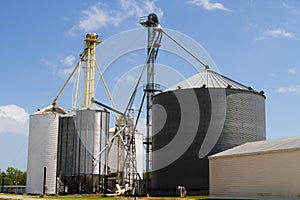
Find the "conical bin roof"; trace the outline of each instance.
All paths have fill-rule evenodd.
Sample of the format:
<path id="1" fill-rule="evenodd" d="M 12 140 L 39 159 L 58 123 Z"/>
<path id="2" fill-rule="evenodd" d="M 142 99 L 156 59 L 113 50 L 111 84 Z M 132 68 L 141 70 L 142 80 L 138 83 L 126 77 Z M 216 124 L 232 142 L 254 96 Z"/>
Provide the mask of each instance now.
<path id="1" fill-rule="evenodd" d="M 174 85 L 167 89 L 166 91 L 169 91 L 178 89 L 199 88 L 228 88 L 246 90 L 250 89 L 246 86 L 233 80 L 222 75 L 210 69 L 206 69 L 194 75 L 189 78 Z"/>

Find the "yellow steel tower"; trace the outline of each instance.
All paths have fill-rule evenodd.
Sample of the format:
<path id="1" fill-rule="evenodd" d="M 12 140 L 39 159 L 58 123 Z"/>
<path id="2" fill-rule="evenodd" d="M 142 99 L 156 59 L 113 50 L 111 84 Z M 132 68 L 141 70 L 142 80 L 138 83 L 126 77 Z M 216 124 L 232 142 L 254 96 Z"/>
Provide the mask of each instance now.
<path id="1" fill-rule="evenodd" d="M 83 106 L 84 107 L 90 104 L 92 99 L 94 98 L 95 88 L 95 82 L 94 84 L 95 78 L 95 63 L 96 65 L 95 53 L 96 45 L 102 42 L 101 40 L 98 40 L 98 35 L 94 33 L 92 33 L 86 35 L 85 43 L 86 43 L 84 52 L 86 65 L 85 63 L 85 77 L 84 82 L 85 80 L 84 87 L 84 99 L 82 107 Z"/>

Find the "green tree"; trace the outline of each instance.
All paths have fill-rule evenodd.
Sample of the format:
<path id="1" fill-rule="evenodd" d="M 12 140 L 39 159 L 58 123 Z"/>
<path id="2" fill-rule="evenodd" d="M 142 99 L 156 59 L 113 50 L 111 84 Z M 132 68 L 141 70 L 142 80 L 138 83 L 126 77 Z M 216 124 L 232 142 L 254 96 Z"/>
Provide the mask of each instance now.
<path id="1" fill-rule="evenodd" d="M 5 176 L 5 172 L 1 171 L 1 168 L 0 170 L 0 184 L 1 182 L 0 186 L 2 186 L 2 177 Z"/>
<path id="2" fill-rule="evenodd" d="M 4 185 L 26 185 L 26 176 L 27 176 L 26 172 L 22 172 L 21 170 L 11 167 L 8 167 L 5 173 L 0 171 L 0 181 L 2 180 L 2 176 L 5 176 L 4 181 Z"/>

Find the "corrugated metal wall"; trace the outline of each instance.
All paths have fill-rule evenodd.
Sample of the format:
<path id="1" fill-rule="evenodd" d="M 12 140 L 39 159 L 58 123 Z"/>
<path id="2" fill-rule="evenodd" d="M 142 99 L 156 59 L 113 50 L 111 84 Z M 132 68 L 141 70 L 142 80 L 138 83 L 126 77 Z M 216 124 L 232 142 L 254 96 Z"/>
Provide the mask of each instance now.
<path id="1" fill-rule="evenodd" d="M 137 164 L 137 171 L 140 175 L 142 178 L 143 170 L 144 157 L 143 138 L 143 134 L 139 132 L 136 132 L 135 135 L 136 156 Z M 109 171 L 112 173 L 117 173 L 118 163 L 118 137 L 116 137 L 113 141 L 109 150 L 109 156 L 108 154 L 109 159 L 108 161 Z M 115 133 L 114 129 L 111 129 L 110 132 L 110 138 L 112 138 L 113 137 Z"/>
<path id="2" fill-rule="evenodd" d="M 59 124 L 58 145 L 58 150 L 57 166 L 58 172 L 57 170 L 58 175 L 66 176 L 70 176 L 74 174 L 75 174 L 76 158 L 77 140 L 78 140 L 76 127 L 75 126 L 76 117 L 75 115 L 71 116 L 63 116 L 59 118 Z"/>
<path id="3" fill-rule="evenodd" d="M 109 158 L 108 162 L 109 166 L 109 171 L 112 173 L 117 173 L 118 165 L 118 138 L 116 137 L 113 141 L 111 145 L 110 144 L 109 153 Z M 115 129 L 113 128 L 112 127 L 109 134 L 109 138 L 111 138 L 113 137 L 115 133 Z"/>
<path id="4" fill-rule="evenodd" d="M 79 151 L 77 155 L 79 155 L 78 159 L 79 167 L 78 172 L 86 174 L 103 174 L 103 175 L 107 174 L 105 166 L 107 161 L 107 150 L 100 155 L 100 151 L 104 148 L 108 140 L 108 135 L 109 123 L 108 124 L 109 117 L 109 113 L 105 111 L 99 110 L 82 109 L 77 111 L 77 133 L 79 138 L 80 146 Z"/>
<path id="5" fill-rule="evenodd" d="M 300 194 L 300 150 L 294 151 L 268 153 L 261 153 L 260 155 L 238 156 L 218 158 L 210 158 L 210 196 L 215 197 L 256 198 L 282 199 L 295 198 L 299 198 Z"/>
<path id="6" fill-rule="evenodd" d="M 57 186 L 60 193 L 66 192 L 71 193 L 79 193 L 78 184 L 78 178 L 76 175 L 76 164 L 77 166 L 76 157 L 77 157 L 76 153 L 78 140 L 76 126 L 76 114 L 72 115 L 62 116 L 59 119 L 58 144 L 57 153 L 58 151 L 57 160 L 57 176 L 59 181 Z"/>
<path id="7" fill-rule="evenodd" d="M 80 109 L 74 115 L 62 116 L 60 119 L 58 153 L 57 176 L 60 180 L 58 185 L 60 193 L 88 193 L 99 192 L 103 185 L 103 178 L 107 173 L 106 168 L 108 156 L 108 151 L 104 150 L 100 155 L 100 153 L 107 143 L 108 139 L 109 116 L 109 112 L 99 109 L 90 108 L 86 109 Z"/>
<path id="8" fill-rule="evenodd" d="M 43 194 L 44 167 L 46 167 L 46 194 L 55 194 L 56 190 L 56 175 L 57 153 L 58 127 L 58 122 L 59 114 L 55 113 L 49 113 L 45 114 L 34 114 L 30 116 L 29 135 L 28 155 L 27 170 L 27 181 L 26 192 L 30 194 Z"/>
<path id="9" fill-rule="evenodd" d="M 201 194 L 201 191 L 208 191 L 209 187 L 209 181 L 208 156 L 247 142 L 252 141 L 265 140 L 266 136 L 265 125 L 265 97 L 259 93 L 245 90 L 214 88 L 198 88 L 196 89 L 181 89 L 173 91 L 161 93 L 153 97 L 153 106 L 161 105 L 165 110 L 166 116 L 154 109 L 153 110 L 153 131 L 155 134 L 153 137 L 153 158 L 152 163 L 154 170 L 152 173 L 152 190 L 153 194 L 162 195 L 175 195 L 177 185 L 185 186 L 190 194 Z M 221 131 L 221 135 L 214 146 L 203 159 L 199 157 L 199 151 L 202 145 L 209 130 L 212 137 L 218 137 L 218 131 Z M 174 151 L 168 151 L 163 155 L 159 155 L 154 152 L 164 148 L 171 143 L 178 134 L 186 134 L 186 139 L 183 138 L 179 143 L 175 144 Z M 173 162 L 162 168 L 158 169 L 177 149 L 184 149 L 184 152 Z M 194 134 L 191 125 L 197 121 L 196 135 L 190 145 L 186 140 Z M 222 116 L 222 109 L 217 109 L 224 103 L 226 104 L 226 113 L 225 122 Z M 199 108 L 193 104 L 193 100 L 189 94 L 195 92 Z M 182 115 L 192 118 L 182 126 L 183 120 Z M 218 99 L 214 103 L 219 105 L 212 105 L 211 93 Z M 178 96 L 185 97 L 184 101 L 179 102 Z M 226 100 L 221 100 L 222 96 L 225 96 Z M 182 110 L 182 102 L 186 110 Z M 186 149 L 181 147 L 187 145 Z M 182 133 L 178 133 L 179 128 Z M 167 117 L 166 121 L 162 118 Z M 208 146 L 211 144 L 204 144 Z"/>

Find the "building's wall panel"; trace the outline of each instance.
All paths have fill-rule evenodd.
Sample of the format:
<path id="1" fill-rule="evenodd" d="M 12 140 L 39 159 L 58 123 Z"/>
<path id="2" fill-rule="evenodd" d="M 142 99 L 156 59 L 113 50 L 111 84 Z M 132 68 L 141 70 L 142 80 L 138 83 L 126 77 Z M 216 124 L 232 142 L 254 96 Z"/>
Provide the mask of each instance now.
<path id="1" fill-rule="evenodd" d="M 285 199 L 291 197 L 300 197 L 300 151 L 291 151 L 289 152 L 285 152 L 269 153 L 257 155 L 241 156 L 218 158 L 210 158 L 210 195 L 213 197 L 242 197 L 256 198 L 269 197 L 277 197 Z"/>

